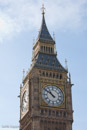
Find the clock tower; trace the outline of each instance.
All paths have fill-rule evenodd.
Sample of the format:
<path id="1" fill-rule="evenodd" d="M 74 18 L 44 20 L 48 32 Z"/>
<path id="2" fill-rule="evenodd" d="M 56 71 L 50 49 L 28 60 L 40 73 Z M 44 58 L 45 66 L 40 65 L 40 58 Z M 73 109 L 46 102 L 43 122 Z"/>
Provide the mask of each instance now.
<path id="1" fill-rule="evenodd" d="M 23 85 L 20 86 L 20 130 L 72 130 L 73 117 L 72 102 L 72 93 L 71 88 L 72 86 L 70 73 L 68 77 L 68 70 L 62 66 L 57 57 L 57 54 L 55 50 L 55 41 L 51 36 L 47 28 L 45 20 L 44 6 L 43 5 L 42 12 L 42 22 L 38 37 L 33 47 L 33 51 L 32 64 L 30 69 L 26 76 L 24 77 L 23 81 Z"/>

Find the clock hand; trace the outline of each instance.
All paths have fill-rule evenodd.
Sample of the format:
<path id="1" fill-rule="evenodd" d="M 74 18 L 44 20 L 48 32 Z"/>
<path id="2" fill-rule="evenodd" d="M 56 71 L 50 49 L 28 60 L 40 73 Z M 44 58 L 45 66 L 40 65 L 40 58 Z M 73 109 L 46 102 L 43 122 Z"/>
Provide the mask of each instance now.
<path id="1" fill-rule="evenodd" d="M 48 92 L 53 96 L 51 97 L 55 98 L 55 96 L 53 95 L 51 91 Z"/>
<path id="2" fill-rule="evenodd" d="M 45 89 L 47 92 L 51 94 L 54 99 L 55 97 L 52 93 L 52 92 Z"/>

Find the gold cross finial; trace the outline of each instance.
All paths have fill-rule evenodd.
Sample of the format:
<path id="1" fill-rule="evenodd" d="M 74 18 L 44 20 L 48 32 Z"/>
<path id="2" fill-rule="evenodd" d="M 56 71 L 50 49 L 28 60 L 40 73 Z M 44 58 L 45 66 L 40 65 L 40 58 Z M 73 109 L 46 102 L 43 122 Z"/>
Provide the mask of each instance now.
<path id="1" fill-rule="evenodd" d="M 43 14 L 45 14 L 45 8 L 43 3 L 42 5 L 42 9 L 41 7 L 42 13 Z"/>

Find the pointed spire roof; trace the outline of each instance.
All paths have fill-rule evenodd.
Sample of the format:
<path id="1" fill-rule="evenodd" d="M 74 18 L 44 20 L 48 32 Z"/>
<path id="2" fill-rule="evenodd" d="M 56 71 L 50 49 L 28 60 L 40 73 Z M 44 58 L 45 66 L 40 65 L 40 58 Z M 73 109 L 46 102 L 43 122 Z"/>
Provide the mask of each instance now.
<path id="1" fill-rule="evenodd" d="M 42 9 L 42 22 L 41 26 L 37 40 L 42 42 L 46 42 L 49 43 L 47 42 L 51 43 L 55 43 L 55 42 L 51 36 L 47 28 L 44 15 L 45 14 L 44 9 L 45 9 L 43 4 Z"/>

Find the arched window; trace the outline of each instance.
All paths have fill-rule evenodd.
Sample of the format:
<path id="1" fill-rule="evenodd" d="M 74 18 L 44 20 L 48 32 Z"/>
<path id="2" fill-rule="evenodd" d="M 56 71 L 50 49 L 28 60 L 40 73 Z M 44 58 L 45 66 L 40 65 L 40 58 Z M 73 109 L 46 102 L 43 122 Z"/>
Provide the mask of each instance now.
<path id="1" fill-rule="evenodd" d="M 47 111 L 49 112 L 48 115 L 51 115 L 51 110 Z"/>
<path id="2" fill-rule="evenodd" d="M 43 71 L 42 75 L 45 76 L 45 73 Z"/>
<path id="3" fill-rule="evenodd" d="M 60 116 L 62 116 L 62 112 L 60 110 Z"/>
<path id="4" fill-rule="evenodd" d="M 53 73 L 53 78 L 55 78 L 55 73 Z"/>
<path id="5" fill-rule="evenodd" d="M 42 116 L 44 114 L 44 110 L 42 108 L 40 112 Z"/>
<path id="6" fill-rule="evenodd" d="M 51 54 L 53 51 L 52 46 L 51 48 Z"/>
<path id="7" fill-rule="evenodd" d="M 57 112 L 56 110 L 56 116 L 60 115 L 59 114 L 58 110 Z"/>
<path id="8" fill-rule="evenodd" d="M 50 46 L 49 48 L 49 54 L 50 52 Z"/>
<path id="9" fill-rule="evenodd" d="M 60 79 L 62 79 L 62 74 L 60 74 Z"/>
<path id="10" fill-rule="evenodd" d="M 48 72 L 46 72 L 46 76 L 48 77 Z"/>
<path id="11" fill-rule="evenodd" d="M 46 48 L 46 53 L 47 51 L 47 46 Z"/>
<path id="12" fill-rule="evenodd" d="M 47 52 L 49 52 L 49 47 L 47 47 Z"/>
<path id="13" fill-rule="evenodd" d="M 41 51 L 43 51 L 43 46 L 41 46 Z"/>
<path id="14" fill-rule="evenodd" d="M 50 71 L 49 77 L 52 77 L 52 73 Z"/>
<path id="15" fill-rule="evenodd" d="M 45 51 L 45 45 L 44 47 L 44 53 Z"/>
<path id="16" fill-rule="evenodd" d="M 59 75 L 57 73 L 56 78 L 59 78 Z"/>
<path id="17" fill-rule="evenodd" d="M 66 117 L 66 112 L 63 113 L 64 117 Z"/>

